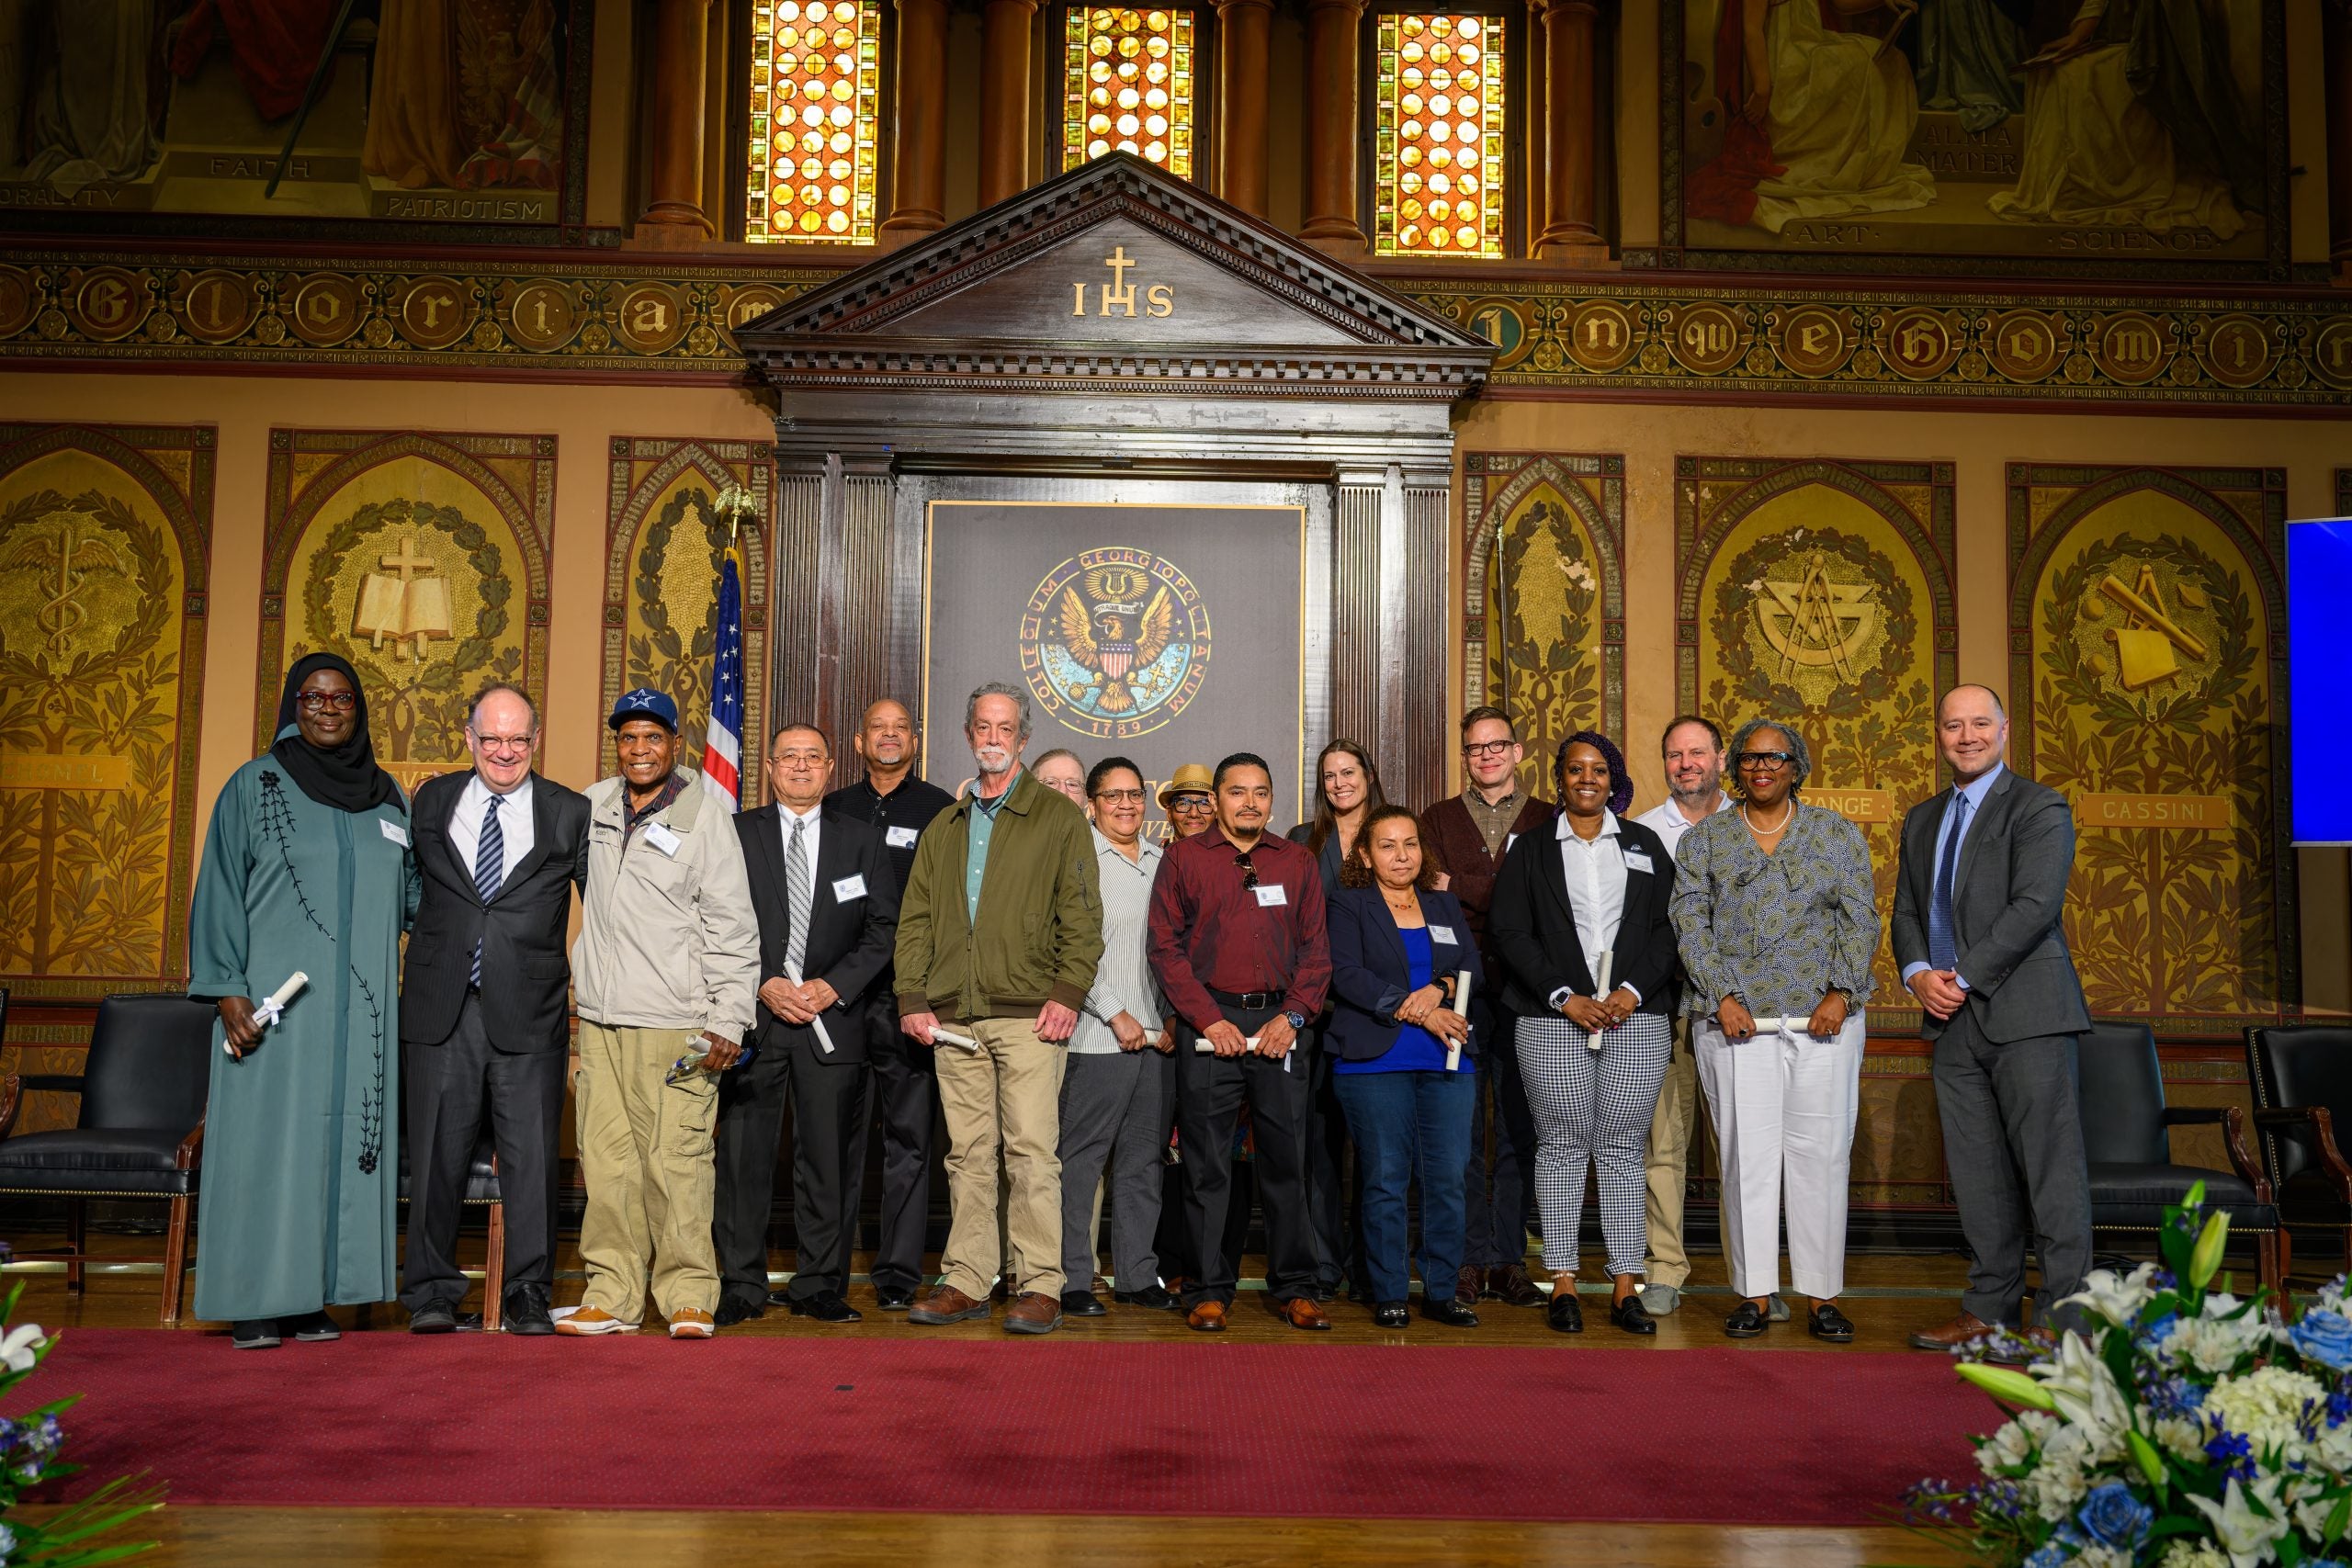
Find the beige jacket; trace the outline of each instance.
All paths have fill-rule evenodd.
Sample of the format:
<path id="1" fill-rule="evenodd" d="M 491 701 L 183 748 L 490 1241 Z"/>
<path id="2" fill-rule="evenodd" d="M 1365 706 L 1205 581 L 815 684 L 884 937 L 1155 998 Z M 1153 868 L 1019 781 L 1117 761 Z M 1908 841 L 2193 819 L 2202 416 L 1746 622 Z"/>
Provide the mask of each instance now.
<path id="1" fill-rule="evenodd" d="M 753 1026 L 760 942 L 739 834 L 724 812 L 690 775 L 675 800 L 624 839 L 625 782 L 616 775 L 589 788 L 589 856 L 582 923 L 571 953 L 575 1007 L 581 1019 L 612 1027 L 674 1028 L 741 1040 Z M 661 838 L 674 836 L 674 852 L 664 852 Z"/>

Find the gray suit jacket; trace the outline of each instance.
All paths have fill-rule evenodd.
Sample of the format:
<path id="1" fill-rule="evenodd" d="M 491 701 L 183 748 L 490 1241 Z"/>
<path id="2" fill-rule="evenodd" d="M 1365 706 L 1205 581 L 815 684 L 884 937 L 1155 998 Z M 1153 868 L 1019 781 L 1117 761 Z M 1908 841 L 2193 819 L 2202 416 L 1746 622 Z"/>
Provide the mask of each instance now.
<path id="1" fill-rule="evenodd" d="M 2071 808 L 2063 795 L 2006 768 L 1988 794 L 1961 848 L 1954 880 L 1954 933 L 1959 972 L 1971 986 L 1967 1005 L 1983 1036 L 1995 1043 L 2086 1031 L 2091 1023 L 2062 928 L 2064 897 L 2075 849 Z M 1927 924 L 1936 867 L 1936 840 L 1951 795 L 1948 789 L 1911 808 L 1903 824 L 1891 939 L 1898 968 L 1928 959 Z M 1935 1039 L 1945 1025 L 1930 1016 L 1923 1018 L 1922 1034 Z"/>

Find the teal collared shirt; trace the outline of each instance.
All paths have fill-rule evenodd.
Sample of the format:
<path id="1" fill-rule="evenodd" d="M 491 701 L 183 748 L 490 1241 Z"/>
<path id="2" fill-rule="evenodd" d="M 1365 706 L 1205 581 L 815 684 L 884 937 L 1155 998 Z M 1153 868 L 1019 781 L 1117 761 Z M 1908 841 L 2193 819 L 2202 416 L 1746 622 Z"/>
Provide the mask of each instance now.
<path id="1" fill-rule="evenodd" d="M 989 845 L 998 813 L 1012 792 L 1012 785 L 1018 783 L 1019 775 L 1017 769 L 1004 792 L 990 799 L 980 796 L 976 783 L 970 797 L 974 808 L 967 816 L 967 898 L 968 921 L 976 925 Z"/>

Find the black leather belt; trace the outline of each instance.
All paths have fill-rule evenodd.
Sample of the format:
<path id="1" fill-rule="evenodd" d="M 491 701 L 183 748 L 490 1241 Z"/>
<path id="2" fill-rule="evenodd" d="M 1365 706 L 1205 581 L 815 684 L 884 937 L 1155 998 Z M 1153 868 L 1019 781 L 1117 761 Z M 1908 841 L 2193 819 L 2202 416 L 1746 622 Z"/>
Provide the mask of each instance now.
<path id="1" fill-rule="evenodd" d="M 1247 1010 L 1261 1010 L 1274 1008 L 1282 1002 L 1284 993 L 1274 991 L 1236 993 L 1209 988 L 1213 998 L 1223 1004 Z"/>

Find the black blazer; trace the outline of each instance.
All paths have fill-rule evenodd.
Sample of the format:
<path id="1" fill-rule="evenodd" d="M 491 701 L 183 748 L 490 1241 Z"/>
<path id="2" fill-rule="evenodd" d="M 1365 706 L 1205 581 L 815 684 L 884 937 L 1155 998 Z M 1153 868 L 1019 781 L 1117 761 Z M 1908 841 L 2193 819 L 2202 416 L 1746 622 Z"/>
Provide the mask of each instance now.
<path id="1" fill-rule="evenodd" d="M 1341 1060 L 1371 1060 L 1393 1047 L 1401 1027 L 1393 1014 L 1409 993 L 1409 962 L 1401 932 L 1378 886 L 1335 890 L 1327 907 L 1332 968 L 1332 1012 L 1324 1039 Z M 1433 981 L 1467 968 L 1475 989 L 1485 985 L 1485 969 L 1460 903 L 1451 891 L 1422 891 L 1418 898 L 1431 938 Z M 1465 1051 L 1475 1058 L 1482 1043 L 1474 1031 Z"/>
<path id="2" fill-rule="evenodd" d="M 900 895 L 883 832 L 828 807 L 822 810 L 810 919 L 804 954 L 804 979 L 825 978 L 840 996 L 825 1016 L 834 1053 L 823 1055 L 812 1028 L 792 1025 L 759 1004 L 754 1036 L 763 1052 L 798 1046 L 841 1066 L 867 1061 L 867 1038 L 895 947 Z M 785 843 L 782 807 L 774 805 L 736 816 L 761 939 L 759 980 L 784 976 L 790 935 L 789 904 L 785 879 Z M 861 877 L 865 891 L 842 897 L 841 884 Z"/>
<path id="3" fill-rule="evenodd" d="M 423 893 L 407 947 L 399 1011 L 401 1040 L 413 1044 L 437 1044 L 451 1035 L 469 990 L 474 944 L 482 946 L 481 1009 L 489 1038 L 496 1049 L 515 1054 L 554 1051 L 567 1047 L 569 967 L 566 943 L 571 889 L 585 886 L 589 810 L 585 796 L 537 774 L 531 784 L 534 841 L 530 853 L 508 869 L 497 896 L 485 907 L 448 831 L 456 808 L 473 775 L 470 771 L 436 776 L 417 787 L 410 828 Z"/>
<path id="4" fill-rule="evenodd" d="M 1564 986 L 1577 996 L 1591 997 L 1595 988 L 1591 970 L 1579 941 L 1557 840 L 1556 820 L 1544 830 L 1523 833 L 1510 849 L 1497 879 L 1487 930 L 1510 974 L 1505 1004 L 1521 1016 L 1552 1014 L 1549 997 Z M 1630 985 L 1643 998 L 1638 1011 L 1671 1016 L 1679 953 L 1668 910 L 1677 865 L 1654 830 L 1621 815 L 1617 819 L 1621 852 L 1647 856 L 1649 871 L 1629 866 L 1611 983 Z"/>

